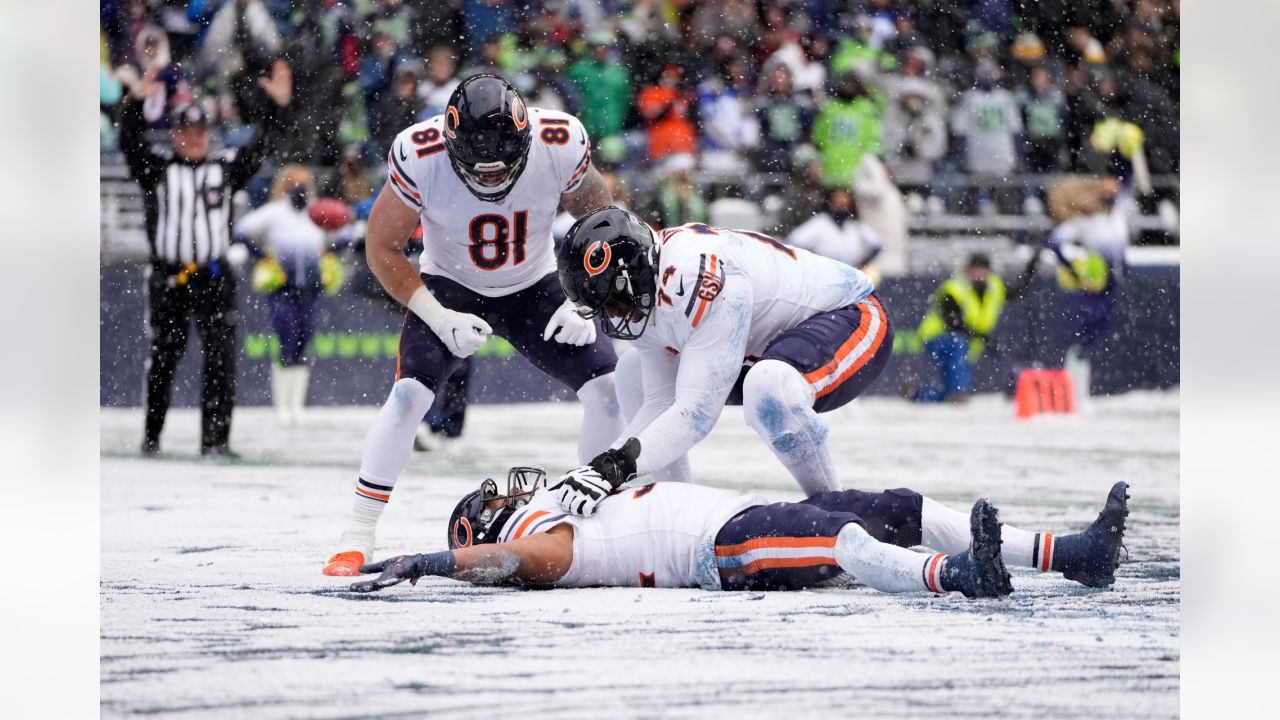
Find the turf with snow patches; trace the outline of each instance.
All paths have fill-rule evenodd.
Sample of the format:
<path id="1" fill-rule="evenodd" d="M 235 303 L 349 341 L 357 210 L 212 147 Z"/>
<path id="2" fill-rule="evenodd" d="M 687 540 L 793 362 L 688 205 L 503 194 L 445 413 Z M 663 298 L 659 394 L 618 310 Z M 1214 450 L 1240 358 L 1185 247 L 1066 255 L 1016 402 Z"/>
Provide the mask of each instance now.
<path id="1" fill-rule="evenodd" d="M 983 396 L 966 406 L 921 407 L 886 398 L 868 398 L 829 415 L 833 454 L 847 486 L 869 489 L 907 486 L 964 509 L 980 494 L 994 500 L 1004 521 L 1030 529 L 1076 531 L 1093 520 L 1114 481 L 1131 483 L 1128 553 L 1114 588 L 1099 591 L 1015 567 L 1015 595 L 995 602 L 919 594 L 887 596 L 857 585 L 794 593 L 708 593 L 695 590 L 611 589 L 547 591 L 478 588 L 435 578 L 361 597 L 319 572 L 348 512 L 361 443 L 375 408 L 313 409 L 302 428 L 279 428 L 267 408 L 237 409 L 232 440 L 245 459 L 235 464 L 204 462 L 196 455 L 198 417 L 191 409 L 172 412 L 159 460 L 136 458 L 143 420 L 139 411 L 102 409 L 101 695 L 103 715 L 203 718 L 490 717 L 517 711 L 521 717 L 981 717 L 1174 717 L 1178 715 L 1180 573 L 1178 471 L 1179 397 L 1175 391 L 1096 399 L 1078 416 L 1015 421 L 1010 402 Z M 380 525 L 379 556 L 444 548 L 444 520 L 456 499 L 488 473 L 500 477 L 508 464 L 542 464 L 554 473 L 575 464 L 576 403 L 472 407 L 463 443 L 445 453 L 416 453 Z M 691 458 L 704 483 L 759 491 L 772 500 L 798 500 L 800 492 L 732 407 Z"/>

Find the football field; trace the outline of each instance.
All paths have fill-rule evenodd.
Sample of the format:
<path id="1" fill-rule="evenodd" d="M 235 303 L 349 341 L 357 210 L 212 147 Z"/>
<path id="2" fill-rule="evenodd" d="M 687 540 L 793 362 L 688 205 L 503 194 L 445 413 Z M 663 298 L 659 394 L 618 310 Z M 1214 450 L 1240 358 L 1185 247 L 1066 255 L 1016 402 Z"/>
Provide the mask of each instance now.
<path id="1" fill-rule="evenodd" d="M 199 459 L 196 410 L 171 412 L 161 459 L 140 460 L 141 410 L 101 410 L 101 702 L 104 717 L 216 718 L 499 717 L 917 717 L 1136 718 L 1177 716 L 1180 666 L 1179 401 L 1177 391 L 1094 399 L 1078 416 L 1015 421 L 1011 402 L 989 395 L 964 406 L 915 406 L 890 398 L 865 398 L 829 415 L 833 456 L 846 486 L 870 490 L 905 486 L 964 510 L 980 495 L 993 499 L 1005 522 L 1031 530 L 1078 531 L 1094 519 L 1114 481 L 1130 482 L 1127 554 L 1113 589 L 1096 590 L 1024 569 L 1011 569 L 1016 591 L 1006 599 L 973 601 L 958 595 L 884 595 L 859 585 L 786 593 L 713 593 L 694 590 L 612 589 L 538 591 L 475 587 L 433 577 L 368 596 L 349 593 L 345 581 L 319 573 L 348 515 L 362 440 L 376 408 L 313 408 L 301 428 L 280 428 L 268 408 L 237 409 L 231 443 L 244 460 L 223 465 Z M 415 453 L 380 524 L 378 556 L 444 549 L 445 521 L 457 499 L 487 476 L 502 479 L 509 464 L 541 464 L 552 476 L 576 464 L 577 403 L 473 406 L 463 442 L 445 452 Z M 734 408 L 727 408 L 716 429 L 691 455 L 695 476 L 705 484 L 756 491 L 773 500 L 800 500 L 798 488 Z"/>

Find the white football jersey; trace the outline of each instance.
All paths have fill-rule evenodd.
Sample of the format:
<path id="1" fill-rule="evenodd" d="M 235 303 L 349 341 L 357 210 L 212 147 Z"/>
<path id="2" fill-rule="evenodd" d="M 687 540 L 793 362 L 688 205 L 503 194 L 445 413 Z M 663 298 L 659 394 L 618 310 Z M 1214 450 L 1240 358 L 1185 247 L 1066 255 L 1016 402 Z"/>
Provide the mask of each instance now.
<path id="1" fill-rule="evenodd" d="M 871 280 L 856 268 L 785 244 L 769 236 L 749 231 L 715 228 L 700 224 L 688 224 L 659 232 L 659 289 L 655 315 L 637 343 L 662 346 L 678 354 L 702 323 L 719 292 L 728 282 L 749 284 L 752 305 L 747 332 L 746 359 L 758 358 L 772 339 L 814 315 L 860 302 L 874 290 Z"/>
<path id="2" fill-rule="evenodd" d="M 562 195 L 578 189 L 590 165 L 590 140 L 578 119 L 566 113 L 529 107 L 527 122 L 532 123 L 532 135 L 526 167 L 507 196 L 500 203 L 482 201 L 473 195 L 453 170 L 444 143 L 444 115 L 439 115 L 405 129 L 395 139 L 388 155 L 388 180 L 398 198 L 421 215 L 424 247 L 420 262 L 422 273 L 445 276 L 480 294 L 491 297 L 505 296 L 526 288 L 556 269 L 551 229 Z"/>
<path id="3" fill-rule="evenodd" d="M 566 522 L 574 527 L 573 556 L 568 573 L 552 584 L 557 587 L 625 586 L 634 587 L 701 587 L 705 589 L 721 589 L 714 553 L 715 535 L 731 519 L 744 509 L 768 503 L 758 496 L 684 483 L 667 482 L 625 487 L 599 503 L 595 515 L 585 518 L 565 513 L 554 495 L 542 491 L 509 518 L 498 538 L 501 543 L 544 532 Z"/>

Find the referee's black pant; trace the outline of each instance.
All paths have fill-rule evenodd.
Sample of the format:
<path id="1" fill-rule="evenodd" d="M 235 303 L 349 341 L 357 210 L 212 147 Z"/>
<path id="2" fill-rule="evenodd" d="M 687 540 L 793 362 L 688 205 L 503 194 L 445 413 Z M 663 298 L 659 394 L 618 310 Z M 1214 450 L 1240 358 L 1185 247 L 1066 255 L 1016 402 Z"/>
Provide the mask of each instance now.
<path id="1" fill-rule="evenodd" d="M 204 358 L 201 404 L 201 451 L 228 444 L 234 396 L 237 312 L 235 308 L 236 280 L 226 261 L 221 260 L 185 273 L 183 266 L 153 261 L 148 284 L 150 354 L 147 372 L 145 444 L 157 448 L 170 402 L 172 383 L 177 366 L 186 349 L 192 319 L 200 336 Z"/>

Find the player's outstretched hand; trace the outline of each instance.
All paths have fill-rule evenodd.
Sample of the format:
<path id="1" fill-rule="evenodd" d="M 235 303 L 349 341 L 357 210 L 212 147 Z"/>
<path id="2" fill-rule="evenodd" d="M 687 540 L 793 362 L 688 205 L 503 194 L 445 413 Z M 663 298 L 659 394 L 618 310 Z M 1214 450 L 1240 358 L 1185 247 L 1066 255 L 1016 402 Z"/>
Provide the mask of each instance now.
<path id="1" fill-rule="evenodd" d="M 381 573 L 377 578 L 354 583 L 349 587 L 352 591 L 364 593 L 373 592 L 409 580 L 412 585 L 424 574 L 421 567 L 420 555 L 401 555 L 374 563 L 361 565 L 358 570 L 363 574 Z"/>
<path id="2" fill-rule="evenodd" d="M 471 314 L 443 309 L 429 326 L 444 343 L 450 352 L 461 358 L 465 358 L 475 353 L 487 340 L 492 333 L 491 327 L 481 318 Z"/>
<path id="3" fill-rule="evenodd" d="M 590 466 L 583 466 L 570 471 L 549 487 L 548 491 L 557 497 L 561 506 L 566 512 L 583 517 L 589 517 L 595 513 L 599 503 L 613 491 L 613 485 Z"/>
<path id="4" fill-rule="evenodd" d="M 554 337 L 556 341 L 573 346 L 581 346 L 593 343 L 596 338 L 596 330 L 594 321 L 581 315 L 573 303 L 566 301 L 556 311 L 550 319 L 544 332 L 544 340 L 550 340 Z"/>

